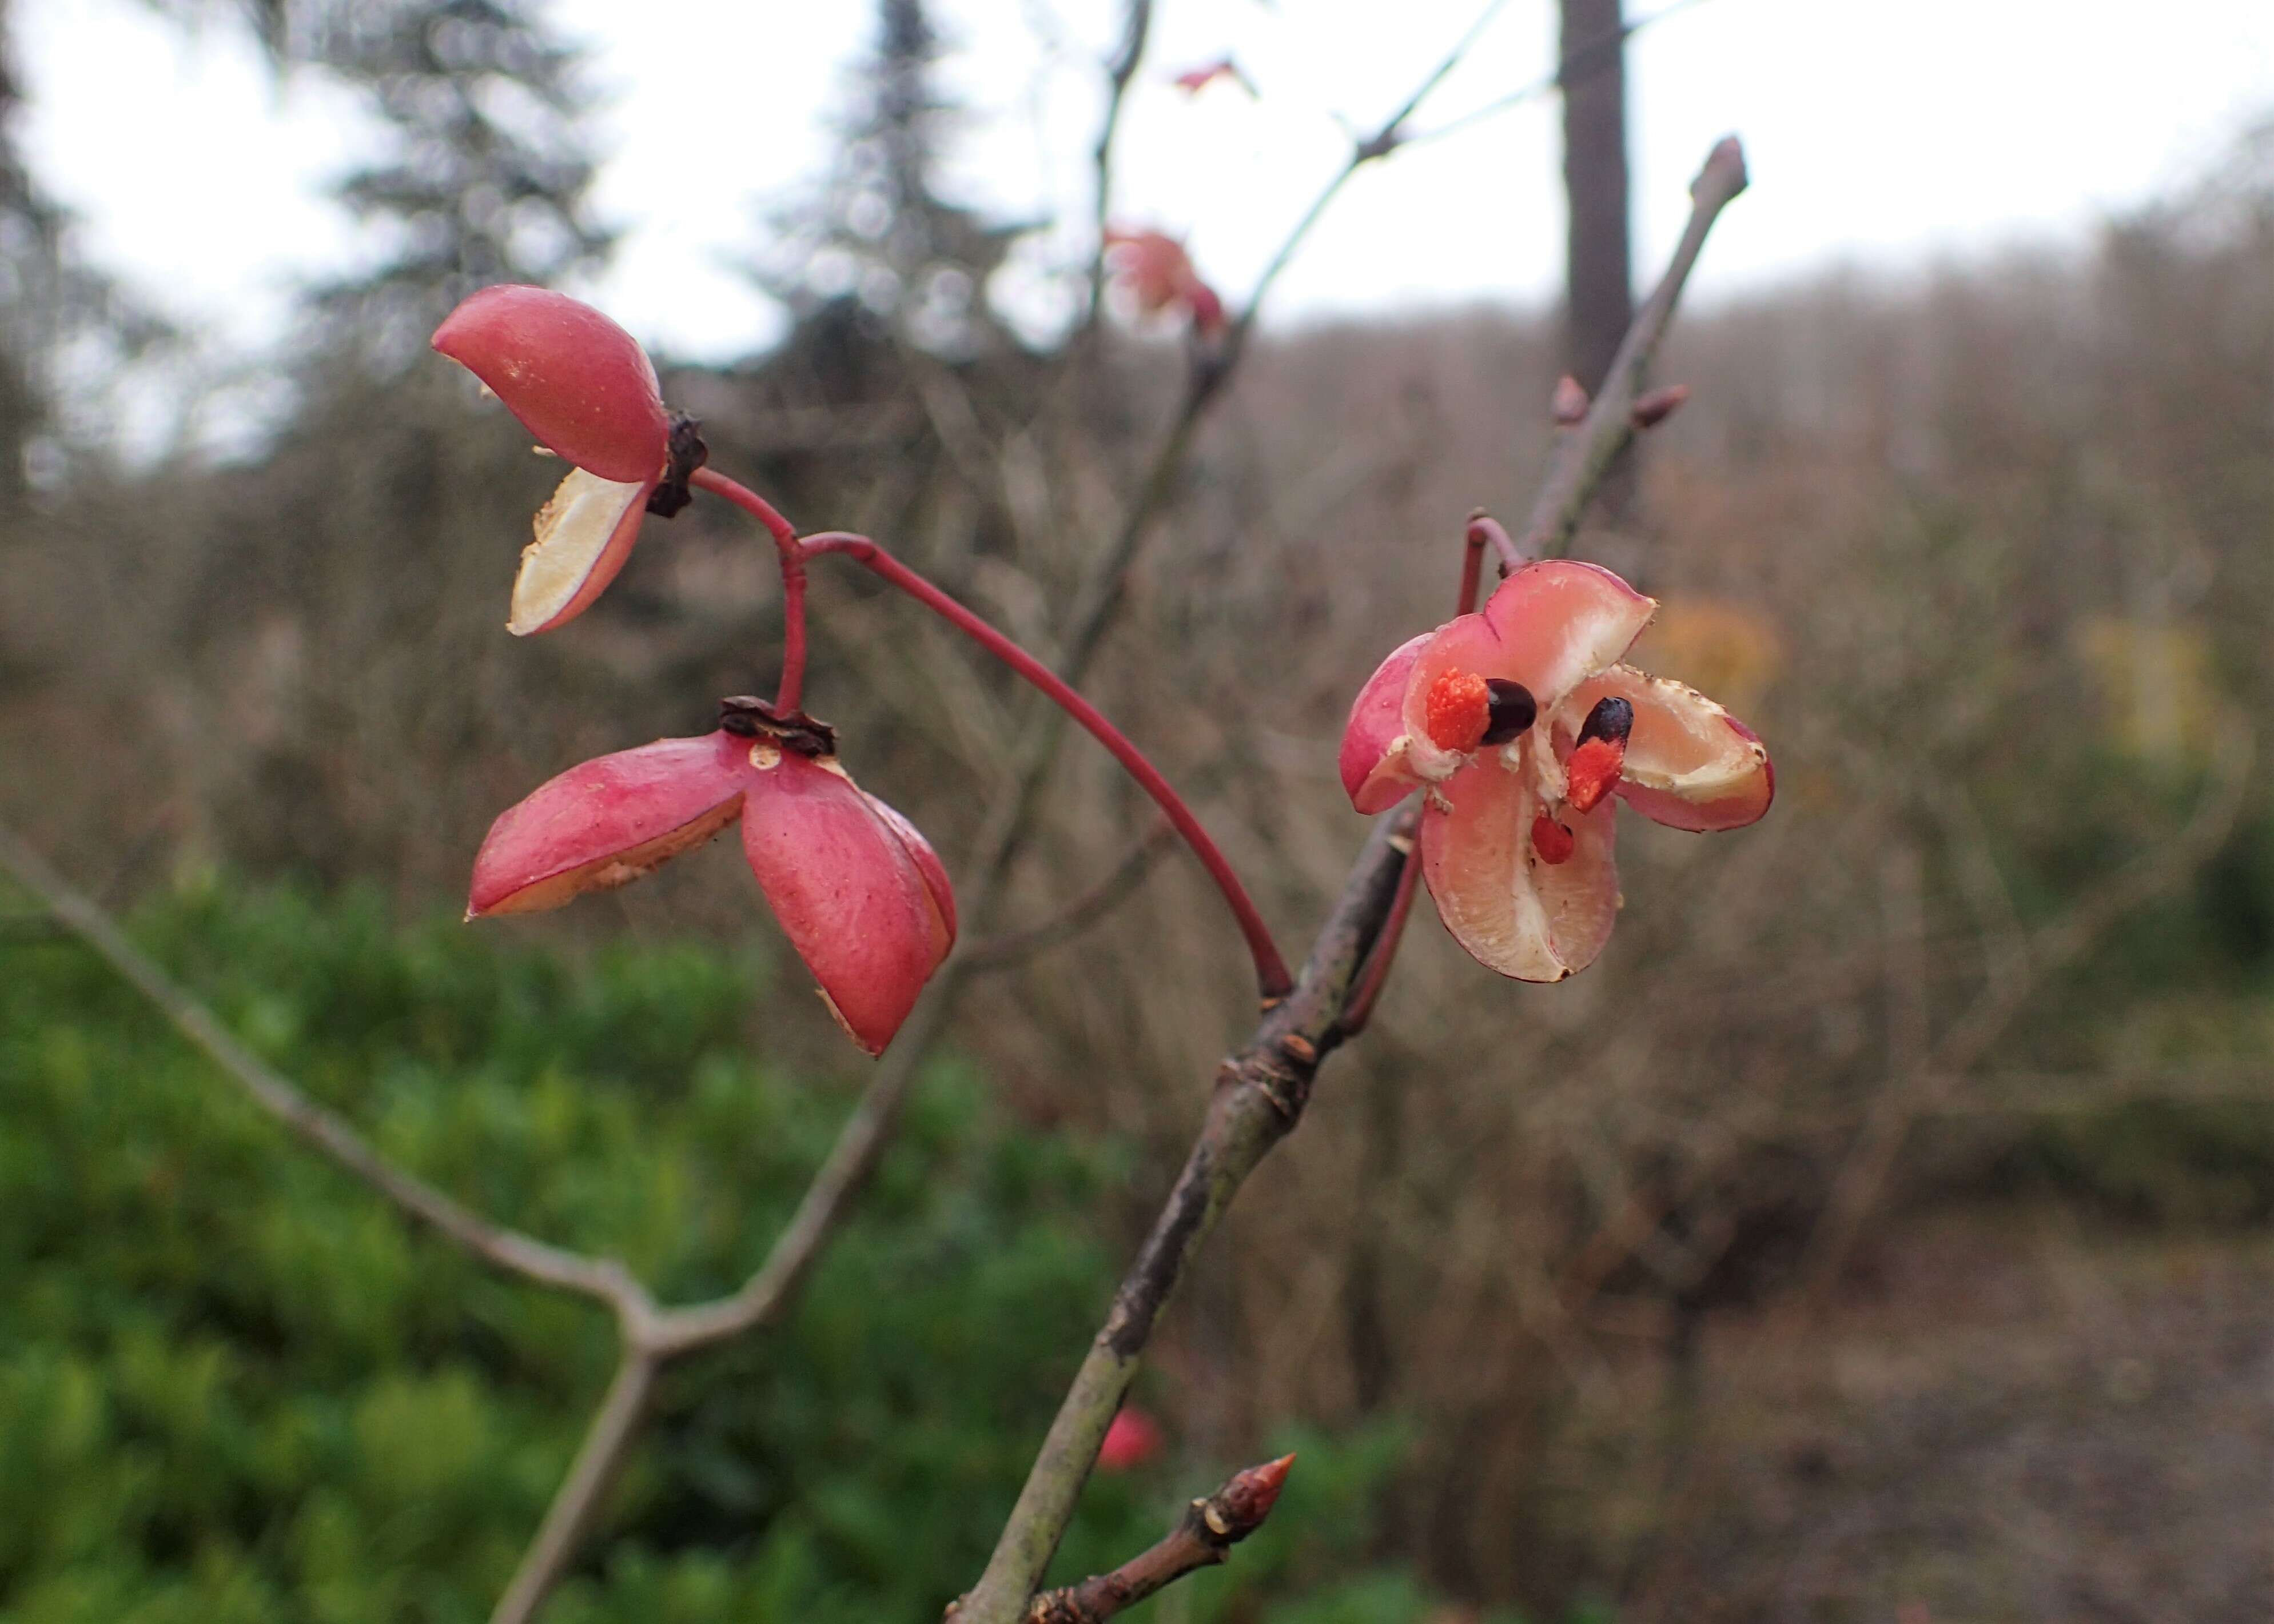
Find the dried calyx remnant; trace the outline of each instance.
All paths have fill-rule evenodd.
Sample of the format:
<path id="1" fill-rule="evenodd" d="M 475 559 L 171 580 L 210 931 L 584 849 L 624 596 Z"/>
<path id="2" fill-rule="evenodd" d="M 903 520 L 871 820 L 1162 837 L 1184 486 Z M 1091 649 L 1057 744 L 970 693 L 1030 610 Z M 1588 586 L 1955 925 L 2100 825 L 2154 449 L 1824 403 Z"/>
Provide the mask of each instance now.
<path id="1" fill-rule="evenodd" d="M 693 499 L 689 483 L 696 470 L 706 464 L 710 452 L 698 419 L 685 412 L 674 411 L 669 415 L 666 472 L 647 497 L 645 511 L 667 519 L 674 516 L 690 504 Z"/>
<path id="2" fill-rule="evenodd" d="M 719 727 L 727 733 L 747 738 L 767 737 L 801 756 L 816 758 L 833 756 L 836 752 L 836 730 L 798 710 L 782 713 L 764 699 L 740 695 L 719 701 Z"/>

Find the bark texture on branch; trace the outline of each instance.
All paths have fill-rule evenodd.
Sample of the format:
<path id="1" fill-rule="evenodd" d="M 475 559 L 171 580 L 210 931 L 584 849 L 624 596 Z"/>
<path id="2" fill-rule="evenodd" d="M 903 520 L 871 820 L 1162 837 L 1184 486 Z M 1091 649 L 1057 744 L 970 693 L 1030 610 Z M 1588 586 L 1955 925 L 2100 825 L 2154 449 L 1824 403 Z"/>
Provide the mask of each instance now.
<path id="1" fill-rule="evenodd" d="M 958 1624 L 1016 1624 L 1058 1545 L 1111 1423 L 1135 1372 L 1155 1323 L 1187 1264 L 1256 1165 L 1300 1121 L 1321 1061 L 1341 1040 L 1340 1022 L 1352 986 L 1390 912 L 1419 811 L 1418 801 L 1379 818 L 1290 996 L 1267 1012 L 1250 1039 L 1218 1071 L 1205 1124 L 1161 1213 L 1133 1262 L 1050 1428 L 988 1568 L 958 1613 Z"/>

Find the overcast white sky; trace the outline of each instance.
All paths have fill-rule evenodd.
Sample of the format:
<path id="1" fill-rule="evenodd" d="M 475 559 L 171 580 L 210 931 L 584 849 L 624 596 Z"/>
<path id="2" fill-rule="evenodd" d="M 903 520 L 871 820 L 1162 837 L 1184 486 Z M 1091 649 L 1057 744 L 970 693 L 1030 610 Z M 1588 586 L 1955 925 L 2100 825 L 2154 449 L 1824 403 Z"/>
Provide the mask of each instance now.
<path id="1" fill-rule="evenodd" d="M 1696 286 L 1708 298 L 1838 262 L 1899 267 L 2021 242 L 2079 238 L 2098 219 L 2198 172 L 2247 124 L 2274 113 L 2274 0 L 1706 0 L 1636 40 L 1630 82 L 1641 274 L 1651 275 L 1685 214 L 1684 184 L 1713 139 L 1732 130 L 1745 138 L 1756 184 L 1715 234 Z M 245 40 L 223 29 L 187 40 L 131 0 L 19 0 L 12 11 L 28 102 L 20 130 L 39 177 L 84 220 L 84 246 L 179 317 L 251 345 L 279 333 L 294 282 L 346 261 L 357 244 L 320 190 L 368 138 L 367 116 L 339 89 L 306 78 L 277 86 Z M 556 15 L 592 51 L 602 213 L 628 233 L 617 259 L 585 291 L 644 337 L 689 355 L 727 357 L 765 340 L 778 318 L 727 267 L 759 244 L 763 207 L 817 172 L 870 13 L 858 0 L 556 0 Z M 1205 274 L 1236 298 L 1346 149 L 1337 119 L 1363 125 L 1389 110 L 1472 20 L 1486 0 L 1163 0 L 1146 76 L 1130 108 L 1115 214 L 1186 233 Z M 1562 251 L 1555 107 L 1545 99 L 1376 166 L 1345 193 L 1274 297 L 1277 319 L 1487 297 L 1536 302 L 1553 296 Z M 945 86 L 975 109 L 951 176 L 959 192 L 1021 219 L 1057 206 L 1081 219 L 1112 0 L 938 0 L 952 45 Z M 1426 129 L 1541 77 L 1554 59 L 1553 0 L 1508 0 L 1489 32 L 1414 123 Z M 1259 104 L 1222 84 L 1195 102 L 1168 86 L 1172 72 L 1230 52 L 1264 91 Z M 1630 17 L 1645 19 L 1669 0 L 1627 0 Z"/>

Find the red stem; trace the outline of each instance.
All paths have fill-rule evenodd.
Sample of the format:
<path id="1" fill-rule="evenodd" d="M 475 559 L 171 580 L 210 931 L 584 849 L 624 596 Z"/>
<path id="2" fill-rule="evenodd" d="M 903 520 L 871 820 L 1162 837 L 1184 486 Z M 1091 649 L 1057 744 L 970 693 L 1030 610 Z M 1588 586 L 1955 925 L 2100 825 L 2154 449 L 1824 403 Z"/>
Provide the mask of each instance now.
<path id="1" fill-rule="evenodd" d="M 1461 612 L 1465 613 L 1473 607 L 1476 586 L 1475 575 L 1480 549 L 1488 542 L 1500 556 L 1500 573 L 1504 578 L 1530 561 L 1499 523 L 1480 510 L 1472 515 L 1465 533 L 1469 552 L 1465 560 Z"/>
<path id="2" fill-rule="evenodd" d="M 765 500 L 733 479 L 707 468 L 698 468 L 691 477 L 690 484 L 722 497 L 757 518 L 771 534 L 777 549 L 783 581 L 785 624 L 781 674 L 775 702 L 776 711 L 786 714 L 796 711 L 800 705 L 807 647 L 805 605 L 807 574 L 806 560 L 794 527 Z"/>
<path id="3" fill-rule="evenodd" d="M 1364 1031 L 1394 963 L 1420 876 L 1421 862 L 1418 850 L 1408 852 L 1390 906 L 1374 948 L 1347 1002 L 1339 1026 L 1345 1038 L 1354 1038 Z M 1489 543 L 1502 553 L 1503 575 L 1513 567 L 1510 560 L 1518 556 L 1504 529 L 1481 511 L 1473 515 L 1465 532 L 1465 545 L 1456 614 L 1466 614 L 1474 609 L 1480 590 L 1483 552 Z"/>
<path id="4" fill-rule="evenodd" d="M 842 532 L 825 532 L 803 538 L 804 555 L 845 554 L 936 613 L 1035 686 L 1100 741 L 1161 809 L 1214 880 L 1232 913 L 1252 954 L 1261 994 L 1267 1003 L 1284 997 L 1293 984 L 1269 930 L 1230 864 L 1181 797 L 1141 752 L 1107 718 L 1062 679 L 1008 637 L 865 537 Z"/>
<path id="5" fill-rule="evenodd" d="M 1394 963 L 1418 886 L 1422 863 L 1417 848 L 1407 852 L 1391 904 L 1374 948 L 1347 1002 L 1338 1026 L 1344 1038 L 1354 1038 L 1364 1031 Z"/>

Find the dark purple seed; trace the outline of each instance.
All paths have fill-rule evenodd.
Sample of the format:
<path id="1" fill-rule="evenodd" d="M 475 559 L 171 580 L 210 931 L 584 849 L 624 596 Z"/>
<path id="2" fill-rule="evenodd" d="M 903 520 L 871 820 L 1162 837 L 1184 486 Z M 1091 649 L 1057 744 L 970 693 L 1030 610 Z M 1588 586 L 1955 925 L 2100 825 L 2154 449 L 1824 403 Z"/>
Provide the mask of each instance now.
<path id="1" fill-rule="evenodd" d="M 1597 738 L 1623 745 L 1631 733 L 1634 713 L 1630 702 L 1623 697 L 1607 696 L 1598 702 L 1589 713 L 1577 736 L 1577 742 L 1583 744 Z"/>
<path id="2" fill-rule="evenodd" d="M 1480 741 L 1484 746 L 1507 743 L 1531 727 L 1538 716 L 1536 700 L 1524 685 L 1506 679 L 1487 679 L 1487 685 L 1489 693 L 1487 726 Z"/>

